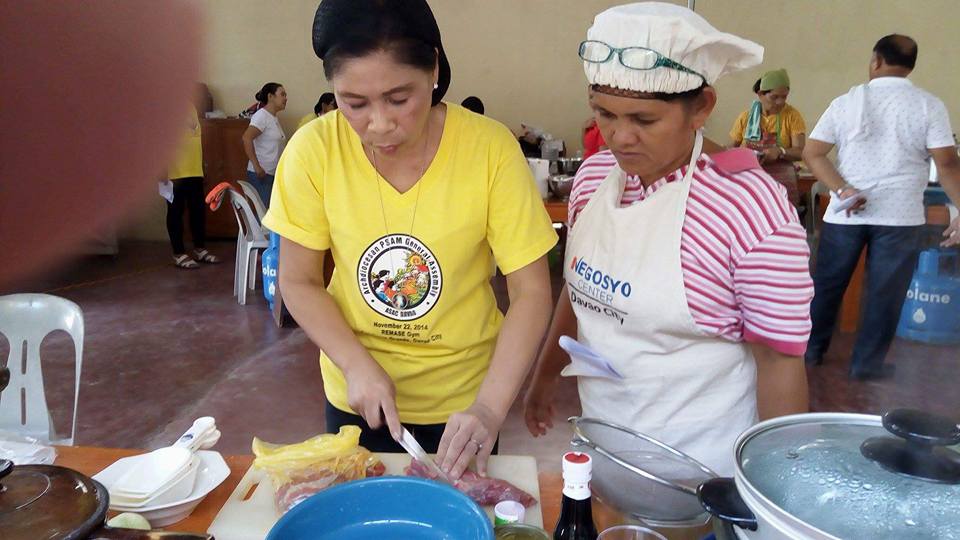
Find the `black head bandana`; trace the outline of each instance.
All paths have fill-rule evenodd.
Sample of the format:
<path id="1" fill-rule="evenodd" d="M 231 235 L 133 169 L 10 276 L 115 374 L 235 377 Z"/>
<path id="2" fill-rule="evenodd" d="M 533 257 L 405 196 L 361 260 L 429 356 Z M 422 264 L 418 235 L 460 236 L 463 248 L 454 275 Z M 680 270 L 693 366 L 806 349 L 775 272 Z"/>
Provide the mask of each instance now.
<path id="1" fill-rule="evenodd" d="M 313 27 L 313 45 L 316 55 L 322 60 L 334 46 L 351 39 L 351 28 L 363 28 L 378 27 L 384 15 L 399 21 L 399 32 L 402 37 L 418 40 L 436 48 L 439 53 L 439 69 L 438 88 L 433 90 L 432 102 L 434 106 L 441 101 L 450 85 L 451 75 L 450 66 L 442 45 L 439 28 L 430 7 L 425 0 L 322 0 L 316 12 Z"/>

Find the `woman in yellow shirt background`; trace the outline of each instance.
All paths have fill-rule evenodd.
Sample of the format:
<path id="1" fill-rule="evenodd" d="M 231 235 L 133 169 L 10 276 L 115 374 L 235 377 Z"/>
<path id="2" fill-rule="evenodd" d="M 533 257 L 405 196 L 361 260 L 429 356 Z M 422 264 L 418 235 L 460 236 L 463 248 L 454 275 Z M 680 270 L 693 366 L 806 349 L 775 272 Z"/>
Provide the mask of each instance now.
<path id="1" fill-rule="evenodd" d="M 179 268 L 186 269 L 200 268 L 198 262 L 214 264 L 221 260 L 205 248 L 205 212 L 201 129 L 196 108 L 191 105 L 186 118 L 184 136 L 174 161 L 167 171 L 167 181 L 172 182 L 172 200 L 167 200 L 166 225 L 172 248 L 174 264 Z M 188 214 L 194 252 L 190 255 L 185 251 L 183 219 L 185 210 Z"/>
<path id="2" fill-rule="evenodd" d="M 752 149 L 756 152 L 764 170 L 787 189 L 789 200 L 797 207 L 800 203 L 800 195 L 798 190 L 797 173 L 794 163 L 801 160 L 806 134 L 806 125 L 801 113 L 786 102 L 790 92 L 790 78 L 785 68 L 764 73 L 754 84 L 753 90 L 757 97 L 749 109 L 740 114 L 731 128 L 730 135 L 734 146 L 744 146 Z"/>
<path id="3" fill-rule="evenodd" d="M 313 112 L 308 114 L 301 118 L 296 129 L 298 130 L 311 121 L 329 112 L 337 109 L 337 104 L 334 94 L 330 92 L 325 92 L 320 97 L 314 107 Z"/>
<path id="4" fill-rule="evenodd" d="M 778 160 L 791 161 L 800 161 L 806 133 L 805 121 L 799 111 L 787 103 L 790 90 L 790 79 L 785 68 L 766 72 L 754 85 L 753 90 L 757 97 L 750 108 L 739 115 L 731 128 L 730 135 L 734 146 L 745 146 L 758 151 L 762 164 L 772 163 Z"/>

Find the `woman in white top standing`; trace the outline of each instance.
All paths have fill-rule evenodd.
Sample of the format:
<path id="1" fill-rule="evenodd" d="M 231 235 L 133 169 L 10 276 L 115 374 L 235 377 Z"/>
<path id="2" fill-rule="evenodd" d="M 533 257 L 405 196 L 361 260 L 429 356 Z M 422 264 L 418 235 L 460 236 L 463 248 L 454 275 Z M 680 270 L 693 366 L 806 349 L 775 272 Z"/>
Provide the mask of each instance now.
<path id="1" fill-rule="evenodd" d="M 247 169 L 248 179 L 256 188 L 265 205 L 269 207 L 272 188 L 279 158 L 286 143 L 286 137 L 277 117 L 278 113 L 286 108 L 287 95 L 283 85 L 269 81 L 255 96 L 261 107 L 252 117 L 249 125 L 242 137 L 244 148 L 249 161 Z"/>

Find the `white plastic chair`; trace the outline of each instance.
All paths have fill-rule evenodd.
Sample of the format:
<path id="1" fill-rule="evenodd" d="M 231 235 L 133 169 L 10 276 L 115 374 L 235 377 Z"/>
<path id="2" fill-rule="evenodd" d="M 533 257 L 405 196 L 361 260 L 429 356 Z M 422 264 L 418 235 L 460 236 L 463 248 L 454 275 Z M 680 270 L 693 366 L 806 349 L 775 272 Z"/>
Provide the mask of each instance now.
<path id="1" fill-rule="evenodd" d="M 59 297 L 43 294 L 15 294 L 0 297 L 0 332 L 7 338 L 10 348 L 7 365 L 10 372 L 10 383 L 0 394 L 0 427 L 54 444 L 73 445 L 77 427 L 77 410 L 82 363 L 84 324 L 82 311 L 75 303 Z M 45 396 L 40 355 L 40 347 L 43 340 L 48 334 L 57 330 L 66 331 L 72 338 L 75 349 L 75 386 L 71 429 L 69 438 L 59 440 L 55 432 Z"/>
<path id="2" fill-rule="evenodd" d="M 255 290 L 257 277 L 260 273 L 256 266 L 257 256 L 260 250 L 266 249 L 269 245 L 267 232 L 261 225 L 249 203 L 243 195 L 235 190 L 228 190 L 231 206 L 234 211 L 239 228 L 237 241 L 234 292 L 239 304 L 245 305 L 247 290 Z"/>
<path id="3" fill-rule="evenodd" d="M 245 180 L 238 180 L 237 182 L 241 187 L 245 196 L 253 203 L 253 207 L 256 213 L 258 220 L 262 227 L 263 219 L 266 214 L 266 208 L 258 192 L 254 186 Z"/>

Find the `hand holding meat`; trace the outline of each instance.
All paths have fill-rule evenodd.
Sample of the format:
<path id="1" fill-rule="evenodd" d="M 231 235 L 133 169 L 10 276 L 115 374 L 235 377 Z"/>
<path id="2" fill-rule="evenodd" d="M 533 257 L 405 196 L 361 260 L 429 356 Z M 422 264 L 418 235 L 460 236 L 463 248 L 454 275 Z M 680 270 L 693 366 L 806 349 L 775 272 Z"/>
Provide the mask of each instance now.
<path id="1" fill-rule="evenodd" d="M 440 467 L 453 480 L 460 479 L 472 459 L 476 455 L 477 471 L 482 476 L 486 476 L 486 466 L 503 419 L 495 414 L 489 407 L 479 403 L 475 403 L 463 412 L 451 415 L 441 439 L 437 454 L 437 460 Z"/>

